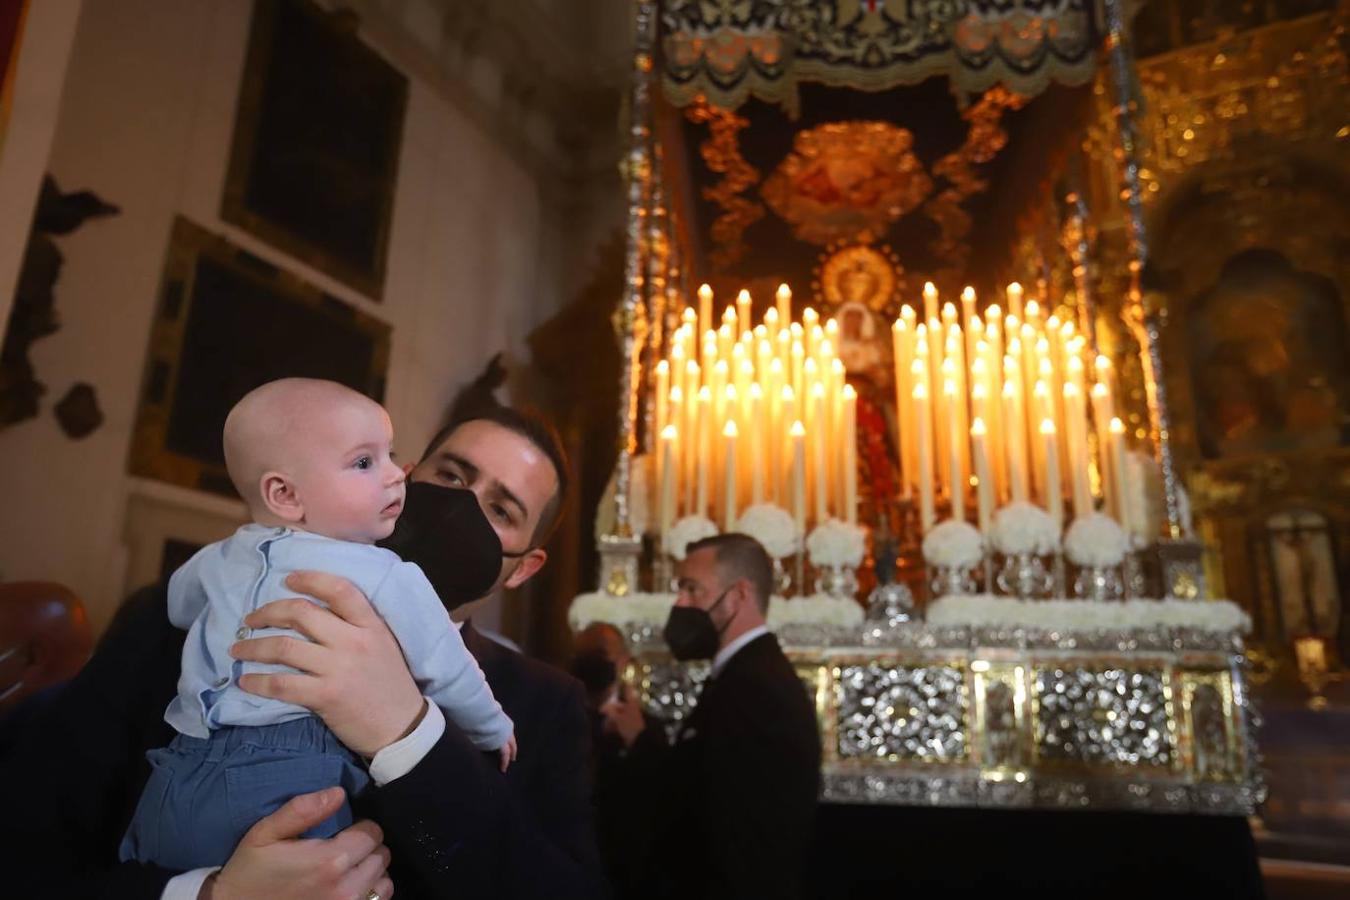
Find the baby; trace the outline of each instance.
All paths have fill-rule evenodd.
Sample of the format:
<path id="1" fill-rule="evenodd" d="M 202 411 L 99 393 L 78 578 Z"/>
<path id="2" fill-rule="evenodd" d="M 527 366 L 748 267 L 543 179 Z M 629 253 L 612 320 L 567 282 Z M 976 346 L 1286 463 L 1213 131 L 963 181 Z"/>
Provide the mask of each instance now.
<path id="1" fill-rule="evenodd" d="M 247 829 L 295 795 L 340 784 L 352 796 L 369 782 L 364 766 L 308 709 L 243 692 L 237 681 L 244 673 L 288 671 L 285 667 L 235 661 L 227 651 L 239 639 L 294 632 L 277 629 L 249 630 L 243 617 L 268 602 L 293 595 L 282 583 L 290 572 L 315 569 L 349 578 L 369 599 L 396 636 L 416 683 L 481 749 L 499 751 L 503 771 L 516 756 L 514 730 L 421 569 L 373 543 L 389 536 L 405 502 L 405 475 L 391 457 L 392 428 L 386 410 L 363 395 L 333 382 L 291 378 L 268 383 L 247 394 L 229 413 L 223 435 L 227 470 L 255 520 L 224 541 L 205 547 L 172 575 L 168 589 L 169 618 L 187 632 L 177 693 L 164 717 L 179 732 L 168 748 L 149 752 L 152 772 L 120 850 L 119 856 L 182 871 L 224 864 Z M 352 823 L 347 805 L 306 836 L 328 838 Z"/>

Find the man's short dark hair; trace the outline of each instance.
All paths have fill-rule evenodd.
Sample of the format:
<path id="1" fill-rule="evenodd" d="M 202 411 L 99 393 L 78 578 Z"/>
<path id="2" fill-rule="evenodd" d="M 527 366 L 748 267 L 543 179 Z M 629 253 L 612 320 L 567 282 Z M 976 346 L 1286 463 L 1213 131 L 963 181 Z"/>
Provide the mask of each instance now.
<path id="1" fill-rule="evenodd" d="M 556 490 L 543 509 L 531 539 L 531 544 L 537 547 L 546 543 L 558 526 L 568 493 L 570 481 L 567 455 L 558 432 L 548 420 L 534 410 L 514 408 L 499 404 L 476 405 L 472 410 L 451 421 L 436 433 L 427 446 L 419 462 L 423 462 L 434 454 L 453 432 L 471 421 L 485 421 L 493 423 L 525 438 L 544 454 L 554 469 L 557 482 Z"/>
<path id="2" fill-rule="evenodd" d="M 724 585 L 743 578 L 749 581 L 755 593 L 757 604 L 762 612 L 767 612 L 769 600 L 773 593 L 775 581 L 771 559 L 761 544 L 749 535 L 732 532 L 717 535 L 692 542 L 687 546 L 686 556 L 700 550 L 711 549 L 715 551 L 715 562 Z"/>

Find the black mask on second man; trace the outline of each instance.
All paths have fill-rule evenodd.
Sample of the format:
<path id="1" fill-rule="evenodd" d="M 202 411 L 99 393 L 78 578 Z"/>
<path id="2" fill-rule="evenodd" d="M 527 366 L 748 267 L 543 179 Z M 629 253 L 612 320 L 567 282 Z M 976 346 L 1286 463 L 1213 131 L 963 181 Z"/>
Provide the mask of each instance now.
<path id="1" fill-rule="evenodd" d="M 449 488 L 425 482 L 408 482 L 404 508 L 391 535 L 378 543 L 421 568 L 447 609 L 451 610 L 485 596 L 495 583 L 501 570 L 503 550 L 500 540 L 482 510 L 474 493 L 466 489 Z"/>
<path id="2" fill-rule="evenodd" d="M 663 636 L 673 656 L 680 661 L 711 659 L 716 655 L 720 642 L 721 631 L 712 620 L 711 611 L 722 603 L 730 589 L 728 587 L 707 610 L 695 607 L 673 606 L 664 629 Z"/>

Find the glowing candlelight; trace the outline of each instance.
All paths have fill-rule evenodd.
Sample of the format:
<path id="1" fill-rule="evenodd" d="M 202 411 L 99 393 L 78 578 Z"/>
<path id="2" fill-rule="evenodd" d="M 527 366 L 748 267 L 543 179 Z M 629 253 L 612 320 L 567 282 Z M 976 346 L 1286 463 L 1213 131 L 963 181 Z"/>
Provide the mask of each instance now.
<path id="1" fill-rule="evenodd" d="M 698 334 L 704 334 L 714 327 L 712 317 L 713 292 L 711 286 L 704 282 L 698 289 L 699 306 L 698 323 Z"/>
<path id="2" fill-rule="evenodd" d="M 1052 419 L 1044 418 L 1041 423 L 1040 430 L 1045 446 L 1046 490 L 1043 498 L 1047 511 L 1053 520 L 1057 533 L 1062 529 L 1062 514 L 1063 506 L 1059 488 L 1060 482 L 1058 454 L 1055 425 Z"/>
<path id="3" fill-rule="evenodd" d="M 970 430 L 977 488 L 978 525 L 982 533 L 988 534 L 993 506 L 993 494 L 990 463 L 988 454 L 986 426 L 982 418 L 975 417 Z"/>
<path id="4" fill-rule="evenodd" d="M 776 294 L 776 320 L 784 327 L 792 321 L 792 307 L 791 303 L 792 297 L 791 291 L 787 283 L 782 283 L 778 288 Z"/>
<path id="5" fill-rule="evenodd" d="M 741 289 L 738 294 L 736 302 L 737 310 L 737 319 L 742 328 L 750 328 L 752 321 L 751 309 L 752 305 L 751 295 L 747 289 Z"/>
<path id="6" fill-rule="evenodd" d="M 805 430 L 801 420 L 794 420 L 789 431 L 792 448 L 791 452 L 792 460 L 791 476 L 793 513 L 798 535 L 805 535 L 805 452 L 804 448 Z"/>
<path id="7" fill-rule="evenodd" d="M 851 524 L 857 524 L 857 509 L 856 410 L 857 395 L 855 389 L 850 385 L 845 385 L 842 390 L 843 404 L 843 500 L 845 520 Z"/>
<path id="8" fill-rule="evenodd" d="M 664 535 L 670 528 L 674 521 L 675 498 L 675 447 L 678 433 L 675 425 L 668 425 L 661 431 L 661 467 L 659 521 L 660 533 Z"/>
<path id="9" fill-rule="evenodd" d="M 728 420 L 723 430 L 725 463 L 723 520 L 725 532 L 732 532 L 737 515 L 737 488 L 736 447 L 738 431 L 735 421 Z"/>
<path id="10" fill-rule="evenodd" d="M 932 422 L 926 386 L 921 382 L 914 386 L 912 393 L 914 408 L 914 418 L 917 424 L 917 449 L 920 498 L 921 530 L 925 533 L 933 528 L 935 521 L 935 508 L 933 474 Z"/>

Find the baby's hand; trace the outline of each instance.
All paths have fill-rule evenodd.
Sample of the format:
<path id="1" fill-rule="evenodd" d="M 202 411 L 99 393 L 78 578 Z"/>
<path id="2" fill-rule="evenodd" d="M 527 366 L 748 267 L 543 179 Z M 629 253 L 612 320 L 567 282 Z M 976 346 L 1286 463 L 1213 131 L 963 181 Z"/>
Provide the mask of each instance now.
<path id="1" fill-rule="evenodd" d="M 499 751 L 500 757 L 500 769 L 503 773 L 506 772 L 509 766 L 517 758 L 517 743 L 514 733 L 508 739 L 506 743 Z"/>

